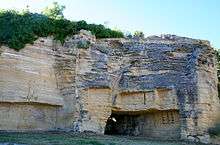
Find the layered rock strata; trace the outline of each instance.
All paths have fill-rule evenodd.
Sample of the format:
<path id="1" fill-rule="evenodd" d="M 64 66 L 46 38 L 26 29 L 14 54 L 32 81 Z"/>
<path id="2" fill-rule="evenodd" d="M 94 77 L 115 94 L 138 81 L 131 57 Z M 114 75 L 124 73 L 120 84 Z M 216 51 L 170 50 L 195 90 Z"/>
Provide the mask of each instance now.
<path id="1" fill-rule="evenodd" d="M 165 35 L 161 37 L 154 36 L 143 39 L 97 39 L 88 32 L 82 31 L 79 35 L 75 35 L 67 39 L 65 43 L 62 45 L 51 38 L 40 38 L 32 45 L 26 45 L 25 48 L 18 52 L 3 46 L 0 49 L 0 130 L 15 130 L 19 131 L 30 130 L 72 130 L 78 132 L 90 131 L 98 133 L 113 133 L 166 138 L 177 138 L 187 140 L 199 141 L 207 143 L 209 139 L 208 129 L 214 124 L 219 105 L 219 101 L 217 91 L 217 74 L 215 54 L 213 49 L 207 41 L 199 40 L 171 35 Z"/>

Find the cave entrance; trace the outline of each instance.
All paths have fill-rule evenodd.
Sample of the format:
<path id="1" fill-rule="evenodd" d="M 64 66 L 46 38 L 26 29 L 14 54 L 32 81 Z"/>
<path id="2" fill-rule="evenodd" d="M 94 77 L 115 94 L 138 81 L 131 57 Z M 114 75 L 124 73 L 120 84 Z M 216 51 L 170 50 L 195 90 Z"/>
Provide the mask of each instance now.
<path id="1" fill-rule="evenodd" d="M 110 117 L 109 117 L 107 121 L 105 130 L 105 134 L 112 135 L 137 135 L 136 131 L 138 126 L 138 119 L 137 119 L 139 116 L 140 115 L 122 114 L 115 113 L 113 112 Z"/>
<path id="2" fill-rule="evenodd" d="M 179 111 L 177 110 L 166 110 L 162 111 L 158 110 L 153 110 L 155 111 L 147 112 L 114 112 L 114 110 L 109 118 L 108 118 L 105 129 L 105 134 L 110 135 L 121 135 L 138 136 L 142 136 L 159 138 L 172 139 L 180 138 L 180 128 Z"/>

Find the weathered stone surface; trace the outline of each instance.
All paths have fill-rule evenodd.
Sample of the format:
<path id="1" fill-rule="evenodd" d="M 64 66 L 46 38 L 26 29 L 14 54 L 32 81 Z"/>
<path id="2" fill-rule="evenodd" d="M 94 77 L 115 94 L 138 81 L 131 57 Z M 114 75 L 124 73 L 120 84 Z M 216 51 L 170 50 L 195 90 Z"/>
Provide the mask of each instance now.
<path id="1" fill-rule="evenodd" d="M 32 45 L 28 45 L 18 52 L 3 46 L 0 49 L 0 130 L 38 130 L 63 129 L 77 131 L 81 132 L 86 131 L 90 131 L 103 134 L 108 127 L 107 132 L 112 132 L 111 119 L 116 118 L 117 131 L 123 134 L 151 136 L 151 137 L 174 138 L 205 142 L 209 142 L 208 128 L 214 124 L 219 104 L 219 100 L 217 96 L 217 77 L 216 62 L 213 48 L 210 46 L 209 42 L 171 35 L 163 35 L 162 37 L 154 36 L 144 39 L 102 39 L 96 40 L 94 36 L 85 31 L 81 31 L 79 35 L 67 38 L 63 46 L 51 38 L 41 38 Z"/>

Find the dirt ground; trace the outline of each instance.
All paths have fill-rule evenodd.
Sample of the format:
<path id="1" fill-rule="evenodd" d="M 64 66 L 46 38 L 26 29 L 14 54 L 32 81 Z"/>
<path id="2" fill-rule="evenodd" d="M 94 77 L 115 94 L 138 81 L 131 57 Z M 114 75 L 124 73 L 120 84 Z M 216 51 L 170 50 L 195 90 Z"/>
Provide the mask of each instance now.
<path id="1" fill-rule="evenodd" d="M 0 145 L 201 145 L 203 144 L 186 142 L 174 141 L 164 141 L 140 137 L 120 136 L 98 135 L 85 133 L 83 134 L 77 134 L 69 132 L 46 132 L 48 133 L 42 132 L 32 132 L 26 133 L 0 132 Z"/>

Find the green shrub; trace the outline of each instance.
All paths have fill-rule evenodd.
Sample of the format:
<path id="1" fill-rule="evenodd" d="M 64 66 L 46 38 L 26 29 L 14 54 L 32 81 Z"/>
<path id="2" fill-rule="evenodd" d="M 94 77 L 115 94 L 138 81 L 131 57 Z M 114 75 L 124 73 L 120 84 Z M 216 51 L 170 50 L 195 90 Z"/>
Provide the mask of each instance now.
<path id="1" fill-rule="evenodd" d="M 66 37 L 77 33 L 82 29 L 91 31 L 97 38 L 117 38 L 124 37 L 123 33 L 119 31 L 115 31 L 108 28 L 106 28 L 102 25 L 91 24 L 87 24 L 86 21 L 80 21 L 76 22 L 70 21 L 66 19 L 54 19 L 42 14 L 32 13 L 29 12 L 21 13 L 17 11 L 11 10 L 7 10 L 9 11 L 0 11 L 0 45 L 6 45 L 16 50 L 20 50 L 22 48 L 28 43 L 32 44 L 34 40 L 35 40 L 39 37 L 53 36 L 55 40 L 59 40 L 63 44 Z"/>

